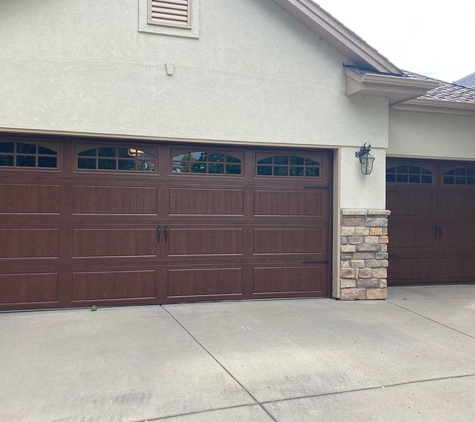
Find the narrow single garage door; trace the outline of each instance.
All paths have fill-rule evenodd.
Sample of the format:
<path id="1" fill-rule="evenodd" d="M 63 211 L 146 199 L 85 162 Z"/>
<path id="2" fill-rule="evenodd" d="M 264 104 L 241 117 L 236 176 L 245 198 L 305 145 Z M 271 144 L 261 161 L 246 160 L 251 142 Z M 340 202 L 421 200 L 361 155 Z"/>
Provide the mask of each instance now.
<path id="1" fill-rule="evenodd" d="M 441 283 L 445 284 L 475 282 L 475 163 L 464 162 L 401 160 L 389 160 L 387 164 L 387 206 L 391 213 L 389 221 L 389 255 L 390 263 L 388 275 L 389 285 L 430 284 Z"/>
<path id="2" fill-rule="evenodd" d="M 317 151 L 257 150 L 189 145 L 172 145 L 84 139 L 61 139 L 4 135 L 0 140 L 0 264 L 0 309 L 19 309 L 122 304 L 167 303 L 184 301 L 289 297 L 317 297 L 329 295 L 330 253 L 330 153 Z"/>

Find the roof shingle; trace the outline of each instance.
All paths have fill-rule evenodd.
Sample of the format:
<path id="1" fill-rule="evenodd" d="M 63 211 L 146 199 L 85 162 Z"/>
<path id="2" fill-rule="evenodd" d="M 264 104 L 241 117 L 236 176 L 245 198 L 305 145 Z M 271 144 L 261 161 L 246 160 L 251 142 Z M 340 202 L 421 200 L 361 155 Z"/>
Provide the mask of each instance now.
<path id="1" fill-rule="evenodd" d="M 424 96 L 418 97 L 420 99 L 461 103 L 475 104 L 475 89 L 468 87 L 459 85 L 455 83 L 450 83 L 431 78 L 411 72 L 404 71 L 405 75 L 409 77 L 424 80 L 430 80 L 437 81 L 441 84 L 438 87 L 427 92 Z"/>

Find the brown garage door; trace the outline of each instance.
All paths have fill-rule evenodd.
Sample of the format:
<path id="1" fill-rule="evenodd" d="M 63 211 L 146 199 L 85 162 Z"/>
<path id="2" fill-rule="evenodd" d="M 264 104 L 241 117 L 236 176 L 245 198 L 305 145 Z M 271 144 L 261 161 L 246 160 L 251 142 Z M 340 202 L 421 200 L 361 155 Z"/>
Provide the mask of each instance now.
<path id="1" fill-rule="evenodd" d="M 475 282 L 475 163 L 404 160 L 389 160 L 387 166 L 387 205 L 391 213 L 389 224 L 390 235 L 389 254 L 390 263 L 388 277 L 388 282 L 392 285 L 455 283 Z"/>
<path id="2" fill-rule="evenodd" d="M 285 297 L 316 297 L 329 295 L 330 156 L 328 152 L 302 151 L 249 150 L 188 145 L 161 145 L 121 141 L 4 136 L 0 140 L 0 217 L 0 309 L 15 309 L 124 304 L 161 303 L 203 300 Z"/>

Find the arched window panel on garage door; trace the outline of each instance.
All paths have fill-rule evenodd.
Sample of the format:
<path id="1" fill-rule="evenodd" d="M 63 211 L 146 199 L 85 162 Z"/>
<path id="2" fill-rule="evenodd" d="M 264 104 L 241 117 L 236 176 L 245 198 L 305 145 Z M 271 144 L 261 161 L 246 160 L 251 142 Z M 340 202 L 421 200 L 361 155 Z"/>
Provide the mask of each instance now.
<path id="1" fill-rule="evenodd" d="M 29 141 L 8 140 L 0 142 L 0 168 L 16 167 L 20 167 L 23 169 L 54 169 L 58 168 L 58 153 L 59 145 L 47 143 L 36 143 Z"/>
<path id="2" fill-rule="evenodd" d="M 172 150 L 172 173 L 183 174 L 229 175 L 234 176 L 242 175 L 242 152 L 227 152 L 212 150 Z"/>
<path id="3" fill-rule="evenodd" d="M 399 165 L 397 166 L 388 167 L 386 171 L 386 180 L 388 183 L 421 184 L 433 184 L 433 172 L 426 168 L 420 166 L 412 165 Z"/>
<path id="4" fill-rule="evenodd" d="M 321 178 L 320 168 L 320 164 L 316 159 L 298 155 L 280 155 L 264 156 L 263 154 L 259 154 L 257 158 L 256 171 L 257 176 L 282 177 L 294 177 L 317 178 Z"/>
<path id="5" fill-rule="evenodd" d="M 99 146 L 83 145 L 77 146 L 77 169 L 80 170 L 132 172 L 156 172 L 156 157 L 154 149 L 140 146 L 104 145 Z"/>
<path id="6" fill-rule="evenodd" d="M 443 181 L 443 185 L 471 186 L 475 186 L 475 167 L 458 167 L 460 168 L 455 168 L 444 172 Z"/>

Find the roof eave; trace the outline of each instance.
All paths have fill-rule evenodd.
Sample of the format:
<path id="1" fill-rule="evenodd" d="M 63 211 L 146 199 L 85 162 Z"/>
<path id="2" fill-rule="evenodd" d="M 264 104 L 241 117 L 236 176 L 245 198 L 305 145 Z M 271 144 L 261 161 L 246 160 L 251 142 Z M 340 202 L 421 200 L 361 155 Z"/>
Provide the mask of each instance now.
<path id="1" fill-rule="evenodd" d="M 383 97 L 388 97 L 389 105 L 393 105 L 417 98 L 423 95 L 428 91 L 433 89 L 439 86 L 439 82 L 431 80 L 423 80 L 393 75 L 385 75 L 366 73 L 363 74 L 355 72 L 350 68 L 345 68 L 346 84 L 346 93 L 348 97 L 356 94 Z"/>
<path id="2" fill-rule="evenodd" d="M 377 71 L 396 74 L 403 74 L 402 70 L 396 66 L 370 46 L 359 37 L 332 16 L 310 0 L 272 0 L 308 28 L 327 42 L 358 66 L 373 69 Z"/>
<path id="3" fill-rule="evenodd" d="M 392 108 L 397 110 L 444 114 L 467 116 L 475 116 L 475 103 L 455 102 L 431 99 L 418 98 L 393 106 Z"/>

